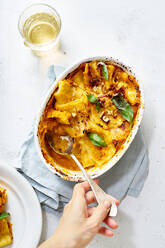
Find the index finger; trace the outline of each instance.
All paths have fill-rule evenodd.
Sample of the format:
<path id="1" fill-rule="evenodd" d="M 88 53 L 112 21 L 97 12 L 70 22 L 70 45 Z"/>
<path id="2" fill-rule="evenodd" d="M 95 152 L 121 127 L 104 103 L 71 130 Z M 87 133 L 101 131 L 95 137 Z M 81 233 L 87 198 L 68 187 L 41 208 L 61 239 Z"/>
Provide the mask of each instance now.
<path id="1" fill-rule="evenodd" d="M 85 196 L 87 190 L 88 191 L 90 190 L 90 186 L 86 180 L 85 182 L 79 183 L 78 183 L 74 186 L 71 202 L 72 206 L 75 210 L 76 212 L 76 209 L 79 209 L 79 214 L 80 216 L 85 212 L 83 211 L 87 208 Z"/>
<path id="2" fill-rule="evenodd" d="M 91 188 L 88 182 L 86 181 L 85 181 L 81 183 L 77 183 L 74 187 L 72 198 L 77 197 L 75 198 L 79 197 L 77 198 L 82 198 L 82 196 L 85 196 L 86 192 L 89 192 L 87 191 L 91 190 Z M 99 181 L 96 179 L 95 178 L 95 182 L 98 184 Z"/>

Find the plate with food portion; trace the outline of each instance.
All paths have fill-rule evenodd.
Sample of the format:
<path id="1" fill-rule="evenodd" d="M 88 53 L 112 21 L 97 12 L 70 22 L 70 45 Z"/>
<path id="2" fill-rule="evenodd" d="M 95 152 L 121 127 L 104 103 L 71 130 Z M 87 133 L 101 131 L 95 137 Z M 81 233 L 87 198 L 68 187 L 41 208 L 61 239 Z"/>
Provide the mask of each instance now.
<path id="1" fill-rule="evenodd" d="M 8 166 L 2 161 L 0 161 L 0 247 L 17 248 L 23 247 L 24 248 L 36 248 L 40 238 L 42 227 L 42 217 L 40 204 L 36 195 L 33 189 L 26 179 L 22 176 L 13 168 Z"/>
<path id="2" fill-rule="evenodd" d="M 60 138 L 64 136 L 68 136 L 72 138 L 73 142 L 73 153 L 83 166 L 93 178 L 100 176 L 114 166 L 124 154 L 135 137 L 143 115 L 144 103 L 143 93 L 141 85 L 129 67 L 118 61 L 107 57 L 93 57 L 79 61 L 67 69 L 58 77 L 45 97 L 38 114 L 35 129 L 35 139 L 38 152 L 45 165 L 54 173 L 65 179 L 72 181 L 76 181 L 83 180 L 83 176 L 76 164 L 69 155 L 64 156 L 55 152 L 50 145 L 47 138 L 51 136 L 52 142 L 58 146 L 58 150 L 63 150 L 66 145 L 66 140 Z"/>

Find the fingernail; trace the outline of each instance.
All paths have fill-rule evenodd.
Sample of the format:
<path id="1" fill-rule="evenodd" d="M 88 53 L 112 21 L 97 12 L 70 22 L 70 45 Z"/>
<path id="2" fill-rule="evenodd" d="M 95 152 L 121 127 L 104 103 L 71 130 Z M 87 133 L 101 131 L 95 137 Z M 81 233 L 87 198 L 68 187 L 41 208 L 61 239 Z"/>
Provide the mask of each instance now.
<path id="1" fill-rule="evenodd" d="M 109 200 L 105 200 L 103 203 L 103 204 L 105 207 L 105 208 L 109 209 L 111 205 L 111 202 Z"/>

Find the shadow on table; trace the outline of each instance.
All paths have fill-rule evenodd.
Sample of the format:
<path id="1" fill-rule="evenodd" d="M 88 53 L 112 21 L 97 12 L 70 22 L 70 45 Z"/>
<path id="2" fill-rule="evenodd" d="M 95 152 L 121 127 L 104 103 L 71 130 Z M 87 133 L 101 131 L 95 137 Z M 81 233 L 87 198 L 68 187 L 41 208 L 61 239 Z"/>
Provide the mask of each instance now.
<path id="1" fill-rule="evenodd" d="M 119 209 L 118 214 L 118 215 L 116 218 L 117 224 L 118 222 L 119 228 L 115 230 L 114 231 L 115 236 L 111 238 L 102 236 L 103 235 L 97 235 L 93 241 L 88 245 L 88 248 L 136 248 L 136 246 L 133 240 L 134 233 L 133 222 L 132 218 L 126 214 L 126 213 Z"/>
<path id="2" fill-rule="evenodd" d="M 55 211 L 52 209 L 44 206 L 43 208 L 42 206 L 42 213 L 43 223 L 41 236 L 39 244 L 40 244 L 44 241 L 48 239 L 55 231 L 59 222 L 59 220 L 62 214 L 62 212 Z"/>
<path id="3" fill-rule="evenodd" d="M 119 208 L 117 217 L 115 218 L 119 226 L 118 230 L 114 230 L 115 235 L 111 238 L 102 236 L 103 235 L 97 235 L 94 239 L 88 246 L 88 248 L 136 248 L 136 246 L 134 242 L 133 243 L 134 231 L 134 227 L 132 218 Z M 42 212 L 43 214 L 43 225 L 40 243 L 41 243 L 45 240 L 51 235 L 53 234 L 57 227 L 60 218 L 62 213 L 59 213 L 49 208 L 46 208 L 46 212 L 44 208 Z M 49 226 L 47 220 L 49 214 Z"/>
<path id="4" fill-rule="evenodd" d="M 103 235 L 97 235 L 94 239 L 88 246 L 88 248 L 136 248 L 136 246 L 133 241 L 134 231 L 132 218 L 126 214 L 126 213 L 119 209 L 118 211 L 118 215 L 116 218 L 117 224 L 118 222 L 119 228 L 116 230 L 114 230 L 115 235 L 111 238 L 102 236 Z M 46 212 L 44 208 L 42 212 L 43 214 L 43 225 L 40 243 L 41 243 L 45 240 L 51 235 L 53 234 L 57 227 L 61 213 L 59 213 L 47 207 Z M 47 218 L 49 214 L 49 226 L 47 220 Z"/>

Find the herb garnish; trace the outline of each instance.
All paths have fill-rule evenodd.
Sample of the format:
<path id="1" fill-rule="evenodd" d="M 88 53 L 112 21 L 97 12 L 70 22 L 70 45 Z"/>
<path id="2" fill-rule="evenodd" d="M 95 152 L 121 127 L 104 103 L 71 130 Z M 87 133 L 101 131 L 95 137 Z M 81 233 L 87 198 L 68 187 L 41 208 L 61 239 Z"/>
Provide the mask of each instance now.
<path id="1" fill-rule="evenodd" d="M 101 108 L 101 104 L 99 102 L 98 104 L 97 102 L 96 107 L 97 112 L 99 112 Z"/>
<path id="2" fill-rule="evenodd" d="M 98 98 L 93 95 L 87 95 L 88 100 L 92 103 L 98 103 L 99 99 L 98 101 Z"/>
<path id="3" fill-rule="evenodd" d="M 101 104 L 98 98 L 93 95 L 87 95 L 88 100 L 92 103 L 96 104 L 96 108 L 97 112 L 99 112 L 101 108 Z"/>
<path id="4" fill-rule="evenodd" d="M 123 117 L 125 119 L 131 124 L 132 124 L 133 118 L 133 110 L 131 106 L 123 97 L 121 93 L 119 93 L 117 94 L 112 97 L 112 101 L 119 111 L 120 113 Z"/>
<path id="5" fill-rule="evenodd" d="M 4 212 L 0 214 L 0 219 L 7 218 L 9 215 L 10 217 L 10 214 L 6 212 Z"/>
<path id="6" fill-rule="evenodd" d="M 102 74 L 107 81 L 108 79 L 109 74 L 108 76 L 108 70 L 106 64 L 102 62 L 99 62 L 98 65 L 102 65 Z"/>
<path id="7" fill-rule="evenodd" d="M 107 145 L 104 139 L 96 133 L 89 133 L 87 134 L 89 138 L 93 145 L 97 146 L 106 147 Z"/>

